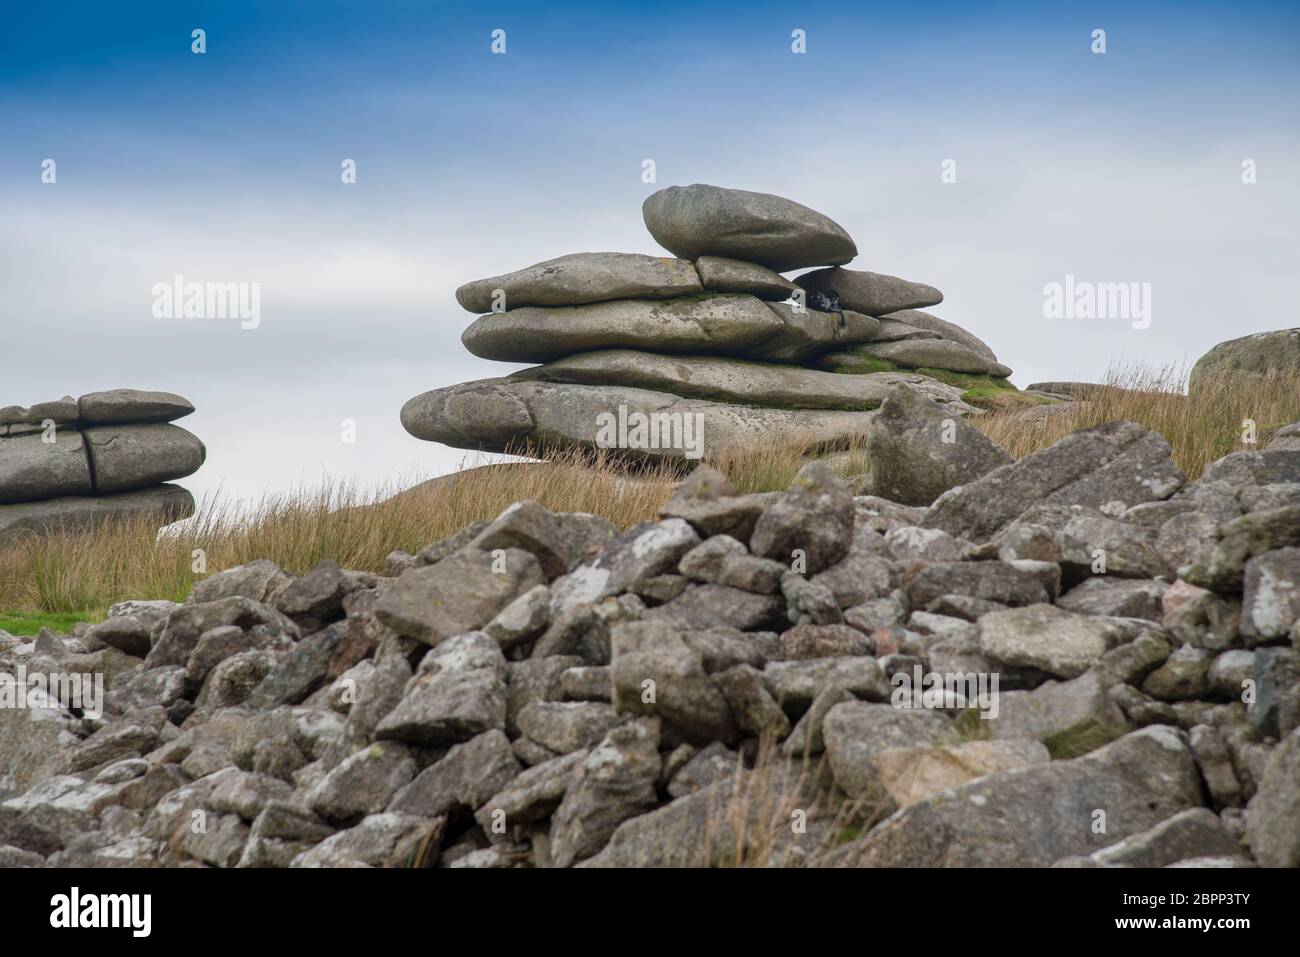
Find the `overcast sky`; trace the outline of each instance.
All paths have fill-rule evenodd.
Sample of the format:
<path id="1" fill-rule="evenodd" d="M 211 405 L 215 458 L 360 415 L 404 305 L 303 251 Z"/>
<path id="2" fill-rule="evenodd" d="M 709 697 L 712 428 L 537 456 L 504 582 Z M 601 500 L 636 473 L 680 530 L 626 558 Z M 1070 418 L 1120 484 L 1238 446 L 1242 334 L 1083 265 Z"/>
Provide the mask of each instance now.
<path id="1" fill-rule="evenodd" d="M 962 4 L 671 3 L 312 3 L 176 3 L 3 5 L 0 34 L 0 406 L 123 386 L 183 393 L 199 410 L 183 422 L 208 445 L 208 462 L 185 486 L 245 498 L 334 475 L 372 484 L 449 471 L 471 454 L 415 440 L 401 429 L 397 411 L 415 393 L 518 368 L 469 356 L 458 337 L 472 317 L 452 297 L 457 285 L 574 251 L 660 252 L 641 222 L 640 202 L 657 187 L 700 182 L 781 194 L 832 216 L 857 240 L 859 267 L 934 284 L 946 294 L 934 312 L 979 334 L 1014 371 L 1013 382 L 1101 377 L 1114 360 L 1187 363 L 1223 339 L 1300 323 L 1300 9 L 1294 4 L 993 4 L 978 12 Z M 243 330 L 237 320 L 154 318 L 153 286 L 180 274 L 188 281 L 261 283 L 261 325 Z M 1044 318 L 1043 287 L 1070 274 L 1080 281 L 1150 283 L 1152 321 Z M 206 30 L 207 53 L 191 53 L 192 29 Z M 506 30 L 506 54 L 490 52 L 492 30 Z M 791 53 L 793 29 L 806 30 L 807 53 Z M 356 160 L 357 183 L 341 183 L 343 160 Z M 642 183 L 642 160 L 655 160 L 658 183 Z M 44 160 L 56 161 L 57 182 L 41 183 Z M 1106 53 L 1090 52 L 1096 28 L 1105 29 Z M 1242 183 L 1242 161 L 1254 160 L 1257 182 Z M 343 420 L 356 422 L 356 443 L 342 442 Z M 943 161 L 955 161 L 956 183 L 941 181 Z"/>

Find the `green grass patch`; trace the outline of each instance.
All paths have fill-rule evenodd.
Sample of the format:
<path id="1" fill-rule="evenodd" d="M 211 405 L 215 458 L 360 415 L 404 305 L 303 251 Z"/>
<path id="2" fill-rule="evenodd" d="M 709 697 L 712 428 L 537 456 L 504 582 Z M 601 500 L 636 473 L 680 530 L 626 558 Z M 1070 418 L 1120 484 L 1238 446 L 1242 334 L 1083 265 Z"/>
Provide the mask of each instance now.
<path id="1" fill-rule="evenodd" d="M 1124 735 L 1129 729 L 1121 725 L 1103 724 L 1092 719 L 1045 737 L 1041 741 L 1047 748 L 1053 760 L 1064 760 L 1078 757 L 1095 750 Z"/>
<path id="2" fill-rule="evenodd" d="M 968 708 L 959 714 L 954 723 L 960 739 L 961 743 L 991 739 L 991 732 L 990 721 L 980 717 L 981 711 L 977 708 Z"/>
<path id="3" fill-rule="evenodd" d="M 42 627 L 47 627 L 57 634 L 68 634 L 76 622 L 98 622 L 106 617 L 103 613 L 87 611 L 81 612 L 15 612 L 0 612 L 0 631 L 4 631 L 16 636 L 36 636 Z"/>

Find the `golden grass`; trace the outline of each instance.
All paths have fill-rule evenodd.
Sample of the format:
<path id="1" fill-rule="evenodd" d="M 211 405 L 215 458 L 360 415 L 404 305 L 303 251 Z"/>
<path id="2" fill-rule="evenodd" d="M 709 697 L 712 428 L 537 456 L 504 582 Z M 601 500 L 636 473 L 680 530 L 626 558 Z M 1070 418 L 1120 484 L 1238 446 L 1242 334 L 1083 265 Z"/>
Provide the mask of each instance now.
<path id="1" fill-rule="evenodd" d="M 320 486 L 270 494 L 254 504 L 233 504 L 216 495 L 199 503 L 196 515 L 157 534 L 156 523 L 143 519 L 108 524 L 86 531 L 26 537 L 0 548 L 0 611 L 80 612 L 90 619 L 101 618 L 112 603 L 130 598 L 184 599 L 199 577 L 259 558 L 270 559 L 292 574 L 302 574 L 326 557 L 346 568 L 383 574 L 387 555 L 395 550 L 411 552 L 449 536 L 473 522 L 492 519 L 515 501 L 533 499 L 553 510 L 597 513 L 623 528 L 654 517 L 685 473 L 666 464 L 629 469 L 616 455 L 563 452 L 543 460 L 478 465 L 472 457 L 461 472 L 418 483 L 364 489 L 346 482 L 327 480 Z M 785 488 L 811 451 L 795 443 L 775 441 L 763 449 L 725 453 L 713 461 L 744 491 Z"/>
<path id="2" fill-rule="evenodd" d="M 328 480 L 319 487 L 294 489 L 241 507 L 216 496 L 201 503 L 197 515 L 158 534 L 150 521 L 123 522 L 84 532 L 28 538 L 0 547 L 0 613 L 79 613 L 101 618 L 111 603 L 130 598 L 183 599 L 199 577 L 258 558 L 269 558 L 291 573 L 301 574 L 326 557 L 346 568 L 383 573 L 392 550 L 415 551 L 478 520 L 490 520 L 515 501 L 533 499 L 554 510 L 593 512 L 623 527 L 652 518 L 683 475 L 680 469 L 665 465 L 628 469 L 615 452 L 590 455 L 568 452 L 537 461 L 482 465 L 418 484 L 363 489 L 345 481 Z M 1193 398 L 1183 394 L 1184 370 L 1129 365 L 1113 369 L 1106 377 L 1110 387 L 1093 400 L 1052 411 L 1049 407 L 984 415 L 970 421 L 1017 457 L 1045 447 L 1071 431 L 1118 419 L 1129 419 L 1163 434 L 1172 446 L 1175 461 L 1194 479 L 1208 463 L 1234 450 L 1266 446 L 1268 429 L 1300 420 L 1300 388 L 1295 377 L 1279 374 L 1261 379 L 1226 378 L 1200 383 Z M 842 476 L 866 471 L 864 443 L 829 453 L 776 434 L 762 447 L 729 451 L 710 460 L 743 492 L 784 489 L 808 457 L 825 454 Z M 1252 419 L 1260 428 L 1260 442 L 1253 446 L 1242 443 L 1244 419 Z"/>
<path id="3" fill-rule="evenodd" d="M 1103 381 L 1107 387 L 1091 400 L 1064 407 L 995 413 L 970 420 L 975 426 L 1017 458 L 1050 445 L 1071 432 L 1117 420 L 1130 420 L 1162 434 L 1170 444 L 1174 461 L 1194 480 L 1211 462 L 1234 451 L 1265 448 L 1267 431 L 1300 420 L 1300 376 L 1280 370 L 1253 379 L 1229 376 L 1203 377 L 1192 395 L 1185 394 L 1187 370 L 1177 366 L 1153 367 L 1128 363 L 1112 367 Z M 1246 420 L 1254 421 L 1259 433 L 1255 445 L 1244 442 Z"/>

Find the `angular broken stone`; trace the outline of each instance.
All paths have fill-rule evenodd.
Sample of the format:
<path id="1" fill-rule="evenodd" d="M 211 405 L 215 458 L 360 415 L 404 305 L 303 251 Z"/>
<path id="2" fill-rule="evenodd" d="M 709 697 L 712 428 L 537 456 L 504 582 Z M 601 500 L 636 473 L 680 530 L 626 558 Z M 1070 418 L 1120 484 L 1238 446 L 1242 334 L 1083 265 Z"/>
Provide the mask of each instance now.
<path id="1" fill-rule="evenodd" d="M 496 554 L 467 547 L 435 564 L 409 570 L 384 592 L 376 605 L 375 614 L 386 625 L 402 635 L 434 645 L 450 637 L 481 628 L 521 594 L 545 582 L 539 562 L 532 554 L 516 548 L 500 549 Z"/>

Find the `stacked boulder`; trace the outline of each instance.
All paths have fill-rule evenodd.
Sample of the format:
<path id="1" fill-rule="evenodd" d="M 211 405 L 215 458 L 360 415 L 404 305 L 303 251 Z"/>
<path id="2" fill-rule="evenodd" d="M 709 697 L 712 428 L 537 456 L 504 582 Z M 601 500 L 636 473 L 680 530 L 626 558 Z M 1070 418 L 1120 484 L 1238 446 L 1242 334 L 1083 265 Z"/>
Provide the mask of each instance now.
<path id="1" fill-rule="evenodd" d="M 660 190 L 646 200 L 642 211 L 649 232 L 678 259 L 626 253 L 575 253 L 460 287 L 458 303 L 481 316 L 461 336 L 468 351 L 483 358 L 540 364 L 511 375 L 433 390 L 410 400 L 402 410 L 402 425 L 418 438 L 463 448 L 497 452 L 530 447 L 620 448 L 646 458 L 695 458 L 734 445 L 758 445 L 786 433 L 808 446 L 843 448 L 861 438 L 869 411 L 877 408 L 894 385 L 907 383 L 960 415 L 974 410 L 961 396 L 976 381 L 1010 390 L 1007 368 L 973 334 L 920 310 L 943 300 L 937 288 L 893 277 L 839 268 L 857 255 L 855 243 L 839 225 L 820 213 L 776 196 L 697 184 Z M 655 430 L 697 416 L 703 441 L 685 449 L 682 442 L 629 438 L 627 424 L 640 416 Z M 618 439 L 601 431 L 615 421 L 621 425 Z M 781 273 L 824 266 L 790 280 Z"/>
<path id="2" fill-rule="evenodd" d="M 0 407 L 0 541 L 26 533 L 42 534 L 58 529 L 79 530 L 106 520 L 146 516 L 162 525 L 192 515 L 195 503 L 189 492 L 168 482 L 192 474 L 204 463 L 205 446 L 187 430 L 170 423 L 194 411 L 193 405 L 174 393 L 116 389 L 32 405 Z"/>
<path id="3" fill-rule="evenodd" d="M 1291 444 L 1229 455 L 1187 484 L 1159 435 L 1120 421 L 1084 431 L 945 492 L 929 508 L 852 494 L 823 461 L 808 464 L 787 492 L 741 495 L 712 467 L 698 467 L 652 521 L 621 531 L 602 518 L 519 503 L 415 554 L 393 553 L 387 577 L 343 570 L 327 560 L 297 579 L 265 560 L 204 578 L 184 603 L 129 601 L 72 637 L 0 638 L 0 672 L 98 672 L 111 680 L 101 714 L 50 699 L 42 712 L 0 709 L 0 865 L 555 867 L 840 864 L 875 866 L 1300 866 L 1300 451 Z"/>

